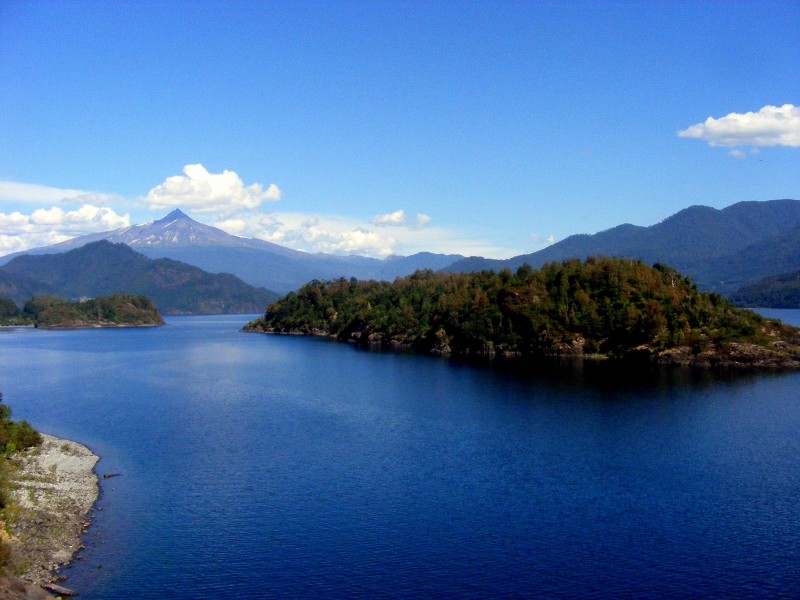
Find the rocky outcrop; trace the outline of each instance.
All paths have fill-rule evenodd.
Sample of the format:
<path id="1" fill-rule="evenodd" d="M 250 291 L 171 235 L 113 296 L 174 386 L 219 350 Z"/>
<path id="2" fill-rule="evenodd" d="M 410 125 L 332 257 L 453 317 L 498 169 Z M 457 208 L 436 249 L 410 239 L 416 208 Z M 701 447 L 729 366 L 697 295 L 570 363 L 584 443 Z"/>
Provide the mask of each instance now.
<path id="1" fill-rule="evenodd" d="M 11 551 L 10 562 L 18 578 L 8 578 L 0 583 L 0 590 L 7 589 L 9 598 L 28 598 L 51 597 L 40 587 L 44 584 L 54 591 L 53 585 L 62 587 L 63 578 L 55 576 L 55 570 L 71 561 L 74 554 L 82 549 L 81 536 L 90 525 L 87 516 L 98 496 L 98 479 L 93 469 L 99 458 L 85 447 L 73 442 L 42 434 L 44 440 L 41 446 L 28 449 L 15 459 L 17 468 L 12 478 L 16 488 L 12 493 L 12 509 L 6 511 L 6 528 L 9 532 Z"/>

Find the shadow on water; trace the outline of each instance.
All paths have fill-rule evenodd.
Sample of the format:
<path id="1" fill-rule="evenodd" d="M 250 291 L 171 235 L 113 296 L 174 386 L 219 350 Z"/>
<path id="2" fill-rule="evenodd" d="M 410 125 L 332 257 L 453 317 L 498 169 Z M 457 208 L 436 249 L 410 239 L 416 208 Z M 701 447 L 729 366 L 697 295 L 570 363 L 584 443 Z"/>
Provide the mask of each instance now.
<path id="1" fill-rule="evenodd" d="M 467 368 L 485 372 L 489 375 L 511 377 L 522 382 L 540 385 L 562 387 L 566 386 L 609 393 L 653 393 L 674 391 L 680 389 L 701 389 L 752 382 L 765 377 L 774 378 L 791 375 L 790 371 L 759 369 L 750 370 L 714 367 L 695 367 L 676 365 L 659 365 L 644 359 L 629 358 L 620 360 L 579 357 L 494 358 L 464 357 L 460 356 L 436 357 L 396 350 L 369 349 L 353 346 L 352 351 L 394 355 L 401 354 L 421 360 L 435 360 L 447 362 L 455 368 Z M 318 339 L 320 343 L 339 344 L 332 340 Z"/>
<path id="2" fill-rule="evenodd" d="M 450 359 L 454 365 L 466 366 L 532 386 L 564 389 L 592 393 L 611 401 L 635 397 L 649 397 L 671 395 L 681 392 L 698 392 L 753 383 L 764 378 L 778 379 L 794 375 L 789 371 L 751 370 L 708 368 L 654 364 L 646 361 L 626 360 L 603 360 L 568 357 L 554 358 L 540 358 L 533 360 L 505 360 L 483 361 L 464 359 Z"/>

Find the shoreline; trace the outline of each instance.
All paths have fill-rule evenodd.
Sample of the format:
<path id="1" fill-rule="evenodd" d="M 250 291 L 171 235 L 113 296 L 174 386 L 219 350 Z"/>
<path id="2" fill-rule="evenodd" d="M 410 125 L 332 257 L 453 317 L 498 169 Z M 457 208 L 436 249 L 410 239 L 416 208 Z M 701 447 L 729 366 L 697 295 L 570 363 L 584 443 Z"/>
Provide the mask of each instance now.
<path id="1" fill-rule="evenodd" d="M 41 445 L 27 450 L 14 457 L 13 462 L 18 469 L 9 478 L 15 488 L 11 493 L 13 505 L 6 527 L 11 536 L 11 560 L 13 575 L 26 591 L 20 598 L 35 597 L 48 598 L 53 597 L 41 587 L 48 584 L 51 590 L 59 591 L 59 585 L 65 578 L 56 574 L 58 569 L 70 563 L 77 552 L 84 548 L 82 538 L 90 524 L 89 513 L 99 497 L 99 479 L 94 470 L 99 458 L 86 447 L 75 442 L 42 433 L 43 441 Z"/>

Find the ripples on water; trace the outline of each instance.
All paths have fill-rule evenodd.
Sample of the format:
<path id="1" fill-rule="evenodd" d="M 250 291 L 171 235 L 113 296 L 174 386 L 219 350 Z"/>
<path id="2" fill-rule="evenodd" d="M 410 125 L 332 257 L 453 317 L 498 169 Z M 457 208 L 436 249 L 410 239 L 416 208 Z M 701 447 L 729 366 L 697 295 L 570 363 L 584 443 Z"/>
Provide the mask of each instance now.
<path id="1" fill-rule="evenodd" d="M 800 583 L 800 502 L 798 374 L 773 374 L 726 378 L 684 371 L 632 372 L 587 362 L 493 369 L 449 360 L 365 352 L 318 340 L 239 334 L 242 317 L 171 318 L 169 326 L 153 330 L 52 332 L 21 330 L 0 333 L 0 386 L 16 415 L 49 432 L 83 441 L 103 457 L 97 471 L 123 473 L 106 481 L 82 559 L 67 571 L 69 582 L 87 598 L 358 597 L 791 597 Z"/>

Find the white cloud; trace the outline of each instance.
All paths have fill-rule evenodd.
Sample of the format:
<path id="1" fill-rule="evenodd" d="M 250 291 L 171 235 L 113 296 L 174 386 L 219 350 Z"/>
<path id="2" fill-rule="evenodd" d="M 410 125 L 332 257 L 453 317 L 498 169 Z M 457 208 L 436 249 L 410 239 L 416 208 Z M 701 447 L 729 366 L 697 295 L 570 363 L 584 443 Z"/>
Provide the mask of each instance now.
<path id="1" fill-rule="evenodd" d="M 540 245 L 550 245 L 556 242 L 555 236 L 551 234 L 545 238 L 538 234 L 535 233 L 531 235 L 531 240 L 533 244 Z"/>
<path id="2" fill-rule="evenodd" d="M 412 224 L 408 220 L 404 210 L 398 210 L 393 212 L 373 217 L 371 221 L 372 224 L 381 227 L 403 227 L 412 226 L 418 228 L 422 228 L 428 226 L 431 221 L 431 217 L 425 214 L 417 214 Z"/>
<path id="3" fill-rule="evenodd" d="M 50 204 L 59 203 L 105 205 L 118 204 L 122 202 L 122 197 L 74 189 L 56 188 L 47 186 L 9 181 L 0 181 L 0 201 L 17 203 L 34 204 Z"/>
<path id="4" fill-rule="evenodd" d="M 747 158 L 747 154 L 742 150 L 740 149 L 735 149 L 729 152 L 730 157 L 731 156 L 738 159 L 743 160 Z"/>
<path id="5" fill-rule="evenodd" d="M 402 226 L 406 224 L 406 218 L 404 210 L 398 210 L 393 212 L 382 215 L 376 215 L 371 221 L 371 223 L 377 226 Z"/>
<path id="6" fill-rule="evenodd" d="M 789 103 L 779 107 L 768 105 L 761 108 L 758 112 L 732 113 L 717 119 L 709 117 L 702 123 L 698 123 L 678 132 L 678 137 L 701 139 L 707 141 L 711 147 L 740 147 L 744 146 L 767 147 L 773 146 L 800 147 L 800 108 Z M 743 157 L 732 153 L 737 158 Z"/>
<path id="7" fill-rule="evenodd" d="M 291 248 L 308 252 L 323 252 L 335 254 L 354 254 L 382 258 L 393 254 L 408 255 L 423 251 L 438 253 L 452 253 L 499 258 L 505 258 L 522 253 L 517 249 L 499 247 L 454 230 L 431 227 L 393 227 L 390 235 L 385 228 L 371 228 L 372 223 L 338 215 L 311 215 L 303 213 L 273 213 L 268 215 L 260 214 L 243 215 L 208 223 L 235 235 L 262 239 Z M 422 218 L 424 225 L 429 222 Z"/>
<path id="8" fill-rule="evenodd" d="M 209 223 L 235 235 L 258 238 L 295 249 L 311 252 L 322 252 L 334 254 L 358 254 L 375 257 L 384 257 L 392 254 L 399 241 L 393 236 L 380 234 L 370 229 L 368 225 L 355 219 L 333 215 L 319 216 L 300 213 L 275 213 L 269 214 L 238 215 L 234 218 Z"/>
<path id="9" fill-rule="evenodd" d="M 256 183 L 246 186 L 235 172 L 226 170 L 219 174 L 210 173 L 200 164 L 188 164 L 183 169 L 184 176 L 178 175 L 169 177 L 161 184 L 150 190 L 145 199 L 149 210 L 160 210 L 178 207 L 198 213 L 210 213 L 228 217 L 242 210 L 255 210 L 265 203 L 280 200 L 281 192 L 275 184 L 270 184 L 265 191 L 261 184 Z"/>
<path id="10" fill-rule="evenodd" d="M 75 210 L 65 210 L 59 207 L 36 209 L 29 216 L 17 211 L 8 214 L 0 212 L 0 256 L 37 247 L 55 244 L 80 235 L 111 230 L 131 226 L 130 215 L 119 215 L 110 208 L 93 206 L 86 204 Z"/>

